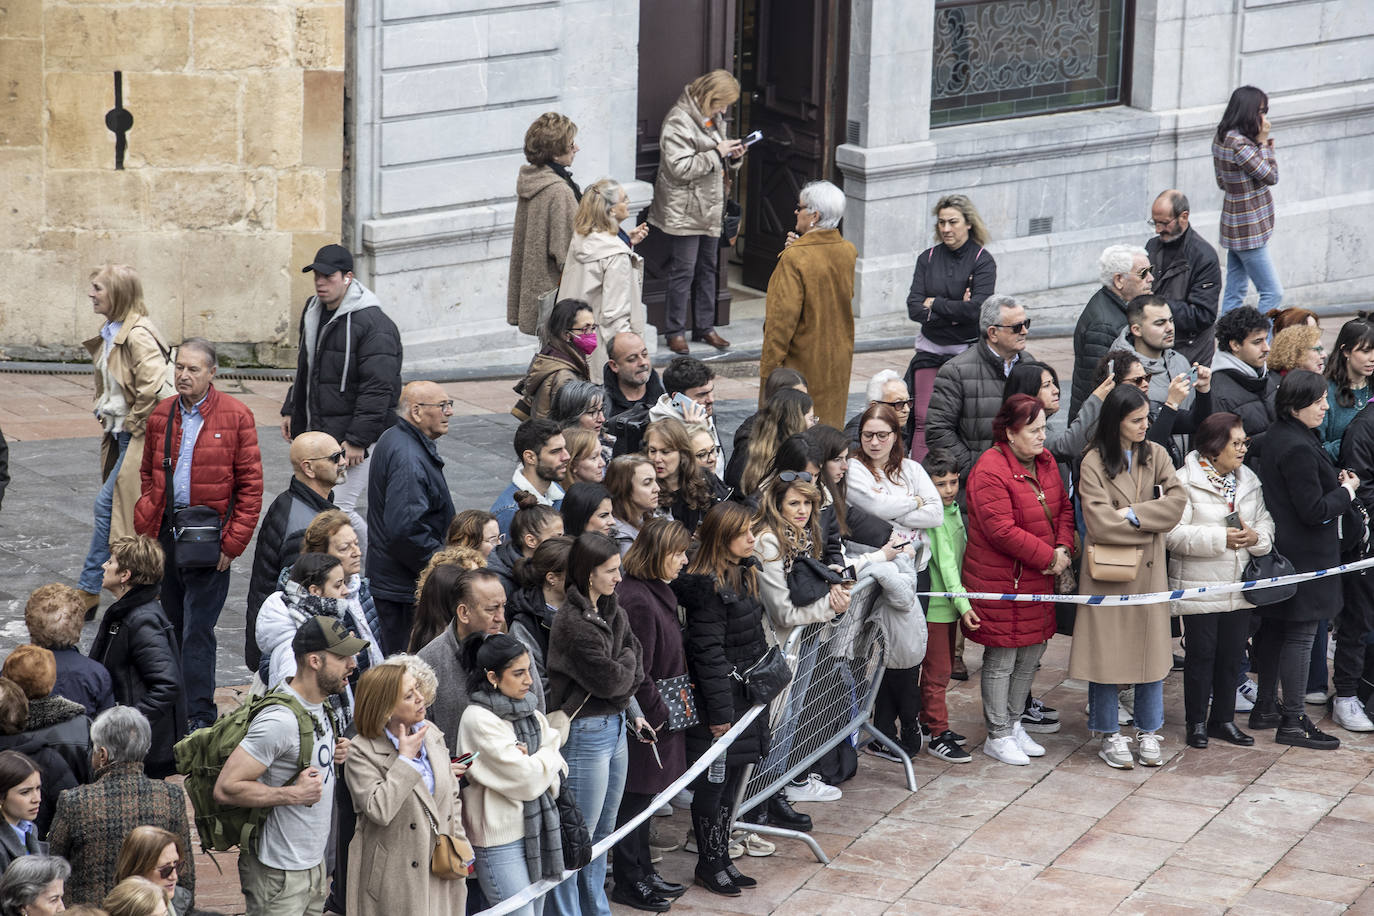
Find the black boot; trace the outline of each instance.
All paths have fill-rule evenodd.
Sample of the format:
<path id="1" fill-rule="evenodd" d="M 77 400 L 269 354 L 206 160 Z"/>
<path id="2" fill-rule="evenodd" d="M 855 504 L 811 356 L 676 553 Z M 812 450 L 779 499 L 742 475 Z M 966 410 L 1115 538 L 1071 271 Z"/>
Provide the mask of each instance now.
<path id="1" fill-rule="evenodd" d="M 1248 724 L 1251 730 L 1263 730 L 1277 728 L 1280 724 L 1282 718 L 1275 702 L 1271 700 L 1267 703 L 1261 699 L 1254 707 L 1250 713 Z"/>
<path id="2" fill-rule="evenodd" d="M 724 870 L 736 887 L 741 888 L 749 888 L 757 885 L 757 880 L 741 873 L 728 856 L 728 846 L 727 853 L 724 859 Z M 727 831 L 732 824 L 731 809 L 727 806 L 722 806 L 719 810 L 718 815 L 720 822 L 727 825 Z"/>
<path id="3" fill-rule="evenodd" d="M 1312 749 L 1331 750 L 1339 748 L 1340 740 L 1336 737 L 1320 731 L 1305 714 L 1293 717 L 1284 714 L 1275 734 L 1275 743 Z"/>
<path id="4" fill-rule="evenodd" d="M 695 883 L 713 893 L 724 896 L 739 896 L 741 892 L 739 887 L 732 881 L 726 869 L 730 862 L 728 851 L 729 834 L 728 823 L 715 816 L 693 816 L 692 820 L 698 846 L 698 862 L 694 875 Z"/>
<path id="5" fill-rule="evenodd" d="M 1204 723 L 1188 723 L 1186 742 L 1191 747 L 1200 749 L 1208 747 L 1208 726 Z"/>
<path id="6" fill-rule="evenodd" d="M 786 799 L 781 791 L 768 800 L 768 823 L 773 826 L 789 829 L 801 832 L 810 832 L 813 828 L 813 823 L 810 816 L 796 811 Z"/>

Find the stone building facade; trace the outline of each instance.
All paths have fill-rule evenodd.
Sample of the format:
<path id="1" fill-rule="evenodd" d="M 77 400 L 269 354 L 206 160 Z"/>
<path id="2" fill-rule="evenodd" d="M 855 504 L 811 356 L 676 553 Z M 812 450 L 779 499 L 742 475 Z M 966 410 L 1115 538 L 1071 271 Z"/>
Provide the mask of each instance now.
<path id="1" fill-rule="evenodd" d="M 150 312 L 172 340 L 199 334 L 225 343 L 240 357 L 280 361 L 311 283 L 299 271 L 319 246 L 341 238 L 346 9 L 342 0 L 254 0 L 240 4 L 151 0 L 9 0 L 0 10 L 0 134 L 0 275 L 0 348 L 8 358 L 70 358 L 98 326 L 86 295 L 90 270 L 107 261 L 130 263 L 140 271 Z M 106 113 L 115 108 L 115 71 L 119 71 L 123 108 L 132 115 L 122 169 L 116 167 L 116 134 L 106 126 Z"/>

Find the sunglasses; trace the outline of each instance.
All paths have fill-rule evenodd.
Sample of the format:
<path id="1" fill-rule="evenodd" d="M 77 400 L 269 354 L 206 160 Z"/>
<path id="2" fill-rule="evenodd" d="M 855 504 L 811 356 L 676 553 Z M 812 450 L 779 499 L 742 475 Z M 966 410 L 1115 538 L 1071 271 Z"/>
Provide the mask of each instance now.
<path id="1" fill-rule="evenodd" d="M 173 873 L 178 871 L 183 866 L 183 861 L 180 859 L 172 863 L 157 867 L 157 873 L 161 879 L 165 880 L 171 877 Z"/>
<path id="2" fill-rule="evenodd" d="M 332 463 L 337 463 L 343 460 L 345 456 L 345 449 L 340 449 L 337 451 L 328 455 L 305 459 L 310 461 L 321 460 L 326 460 Z"/>
<path id="3" fill-rule="evenodd" d="M 1031 326 L 1031 320 L 1029 318 L 1011 325 L 998 324 L 990 325 L 993 327 L 1011 330 L 1012 332 L 1017 334 L 1025 332 L 1029 330 Z"/>
<path id="4" fill-rule="evenodd" d="M 813 482 L 813 476 L 808 472 L 803 471 L 799 472 L 785 471 L 778 475 L 779 479 L 784 482 L 789 482 L 800 481 L 809 483 Z"/>
<path id="5" fill-rule="evenodd" d="M 1137 277 L 1142 280 L 1153 273 L 1153 269 L 1151 266 L 1147 266 L 1137 271 L 1134 272 Z"/>
<path id="6" fill-rule="evenodd" d="M 915 400 L 911 398 L 892 401 L 877 401 L 876 403 L 884 404 L 891 407 L 895 410 L 909 409 Z"/>

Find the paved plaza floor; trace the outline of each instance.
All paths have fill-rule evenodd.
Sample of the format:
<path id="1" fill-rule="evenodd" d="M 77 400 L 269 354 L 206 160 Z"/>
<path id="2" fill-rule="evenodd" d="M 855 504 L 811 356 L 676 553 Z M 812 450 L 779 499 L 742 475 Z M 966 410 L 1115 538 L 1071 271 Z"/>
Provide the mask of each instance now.
<path id="1" fill-rule="evenodd" d="M 1035 692 L 1061 711 L 1064 725 L 1058 734 L 1037 736 L 1048 752 L 1025 768 L 1002 765 L 985 756 L 978 684 L 980 649 L 971 643 L 965 655 L 973 677 L 950 690 L 951 726 L 968 736 L 973 763 L 956 766 L 923 754 L 915 763 L 920 790 L 907 792 L 899 765 L 861 754 L 859 773 L 838 802 L 800 806 L 816 820 L 817 838 L 833 861 L 822 867 L 800 843 L 782 841 L 772 858 L 739 860 L 740 868 L 761 884 L 737 899 L 716 898 L 694 887 L 672 909 L 682 914 L 936 914 L 949 912 L 1374 914 L 1374 735 L 1354 736 L 1326 723 L 1344 742 L 1336 753 L 1281 748 L 1263 731 L 1252 749 L 1215 742 L 1205 751 L 1183 746 L 1181 678 L 1177 671 L 1166 682 L 1165 766 L 1114 771 L 1099 760 L 1085 723 L 1086 684 L 1067 679 L 1068 640 L 1054 638 L 1036 680 Z M 0 514 L 0 655 L 26 639 L 21 610 L 28 591 L 48 581 L 74 582 L 89 542 L 98 453 L 89 377 L 0 374 L 0 426 L 10 440 L 12 482 Z M 510 380 L 445 385 L 458 406 L 450 434 L 439 442 L 457 506 L 486 506 L 505 485 L 513 465 Z M 282 383 L 230 381 L 220 387 L 248 403 L 258 417 L 269 501 L 289 479 L 285 445 L 275 428 Z M 219 700 L 232 704 L 249 676 L 239 658 L 250 552 L 234 563 L 233 585 L 220 627 Z M 197 856 L 198 908 L 243 913 L 234 856 Z M 757 380 L 722 378 L 717 386 L 719 424 L 727 434 L 755 407 Z M 857 406 L 864 379 L 879 368 L 905 369 L 909 351 L 856 356 L 851 403 Z M 1073 353 L 1069 339 L 1031 340 L 1033 354 L 1056 365 L 1066 383 Z M 694 856 L 669 852 L 658 868 L 670 880 L 690 882 Z M 682 838 L 688 828 L 684 812 L 658 824 L 661 834 Z M 1330 338 L 1340 320 L 1327 320 Z"/>

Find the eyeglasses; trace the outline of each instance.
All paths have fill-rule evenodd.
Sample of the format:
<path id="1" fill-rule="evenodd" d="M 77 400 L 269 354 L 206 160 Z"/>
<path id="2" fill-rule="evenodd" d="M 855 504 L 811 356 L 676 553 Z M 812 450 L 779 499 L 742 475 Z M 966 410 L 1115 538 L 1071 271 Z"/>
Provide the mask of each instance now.
<path id="1" fill-rule="evenodd" d="M 493 548 L 501 545 L 505 543 L 507 539 L 507 535 L 503 533 L 499 533 L 492 537 L 483 538 L 483 542 L 492 546 Z"/>
<path id="2" fill-rule="evenodd" d="M 873 403 L 884 404 L 891 407 L 895 410 L 900 411 L 906 409 L 910 409 L 914 402 L 914 398 L 907 398 L 891 401 L 876 401 Z"/>
<path id="3" fill-rule="evenodd" d="M 718 448 L 714 446 L 712 447 L 695 453 L 695 456 L 699 462 L 706 463 L 713 462 L 718 454 Z"/>
<path id="4" fill-rule="evenodd" d="M 1248 450 L 1251 445 L 1251 438 L 1247 437 L 1246 438 L 1237 440 L 1231 440 L 1230 445 L 1239 450 Z"/>
<path id="5" fill-rule="evenodd" d="M 788 471 L 780 472 L 778 476 L 781 481 L 791 483 L 791 482 L 800 481 L 809 483 L 813 482 L 813 476 L 808 472 L 802 471 L 798 472 Z"/>
<path id="6" fill-rule="evenodd" d="M 1154 228 L 1166 228 L 1176 222 L 1179 218 L 1179 216 L 1175 216 L 1168 220 L 1162 221 L 1151 218 L 1146 221 L 1148 225 Z"/>
<path id="7" fill-rule="evenodd" d="M 1153 267 L 1147 265 L 1146 267 L 1142 268 L 1138 271 L 1134 271 L 1132 272 L 1137 278 L 1142 280 L 1153 273 Z"/>
<path id="8" fill-rule="evenodd" d="M 169 878 L 182 867 L 184 861 L 179 859 L 177 861 L 157 867 L 157 873 L 161 879 L 165 880 Z"/>
<path id="9" fill-rule="evenodd" d="M 416 406 L 429 407 L 438 407 L 445 413 L 451 414 L 454 409 L 455 401 L 451 399 L 440 402 L 434 403 L 416 402 Z"/>
<path id="10" fill-rule="evenodd" d="M 877 442 L 884 442 L 891 438 L 894 434 L 890 431 L 863 431 L 860 436 L 864 441 Z"/>
<path id="11" fill-rule="evenodd" d="M 331 454 L 323 456 L 318 456 L 305 459 L 306 461 L 327 460 L 334 464 L 344 460 L 346 453 L 344 449 L 341 449 Z"/>
<path id="12" fill-rule="evenodd" d="M 574 327 L 570 329 L 574 333 L 583 335 L 592 333 L 597 330 L 597 325 L 594 323 L 590 323 L 580 327 Z"/>
<path id="13" fill-rule="evenodd" d="M 999 324 L 989 325 L 992 327 L 1006 329 L 1018 334 L 1028 331 L 1031 326 L 1031 319 L 1028 318 L 1024 320 L 1011 325 Z"/>

